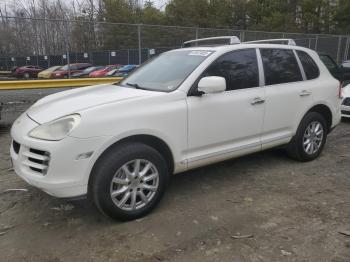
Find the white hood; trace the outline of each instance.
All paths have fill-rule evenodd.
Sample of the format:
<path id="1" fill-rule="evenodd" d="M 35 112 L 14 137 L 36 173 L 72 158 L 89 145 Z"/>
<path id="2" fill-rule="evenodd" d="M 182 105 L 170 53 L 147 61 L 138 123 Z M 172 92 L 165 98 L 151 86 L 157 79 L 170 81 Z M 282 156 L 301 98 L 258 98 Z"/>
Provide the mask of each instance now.
<path id="1" fill-rule="evenodd" d="M 40 100 L 28 109 L 27 113 L 32 119 L 41 124 L 51 121 L 64 116 L 80 112 L 86 109 L 111 103 L 124 101 L 137 98 L 155 95 L 157 92 L 148 91 L 111 85 L 99 85 L 97 86 L 81 88 L 60 92 L 46 97 Z"/>

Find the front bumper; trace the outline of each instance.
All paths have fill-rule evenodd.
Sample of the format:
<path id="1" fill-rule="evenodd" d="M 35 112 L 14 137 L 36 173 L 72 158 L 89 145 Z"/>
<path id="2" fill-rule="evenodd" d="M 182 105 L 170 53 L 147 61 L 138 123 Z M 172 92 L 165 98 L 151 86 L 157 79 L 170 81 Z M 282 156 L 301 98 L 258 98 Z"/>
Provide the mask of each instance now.
<path id="1" fill-rule="evenodd" d="M 99 137 L 83 139 L 68 137 L 60 141 L 48 141 L 31 138 L 27 134 L 35 127 L 39 125 L 32 120 L 24 113 L 14 124 L 11 130 L 11 136 L 14 141 L 11 146 L 10 152 L 15 172 L 28 183 L 40 189 L 53 196 L 63 198 L 73 198 L 87 194 L 89 176 L 94 163 L 98 157 L 100 148 L 102 148 L 108 137 Z M 77 160 L 77 156 L 89 152 L 93 152 L 90 157 L 83 159 Z"/>

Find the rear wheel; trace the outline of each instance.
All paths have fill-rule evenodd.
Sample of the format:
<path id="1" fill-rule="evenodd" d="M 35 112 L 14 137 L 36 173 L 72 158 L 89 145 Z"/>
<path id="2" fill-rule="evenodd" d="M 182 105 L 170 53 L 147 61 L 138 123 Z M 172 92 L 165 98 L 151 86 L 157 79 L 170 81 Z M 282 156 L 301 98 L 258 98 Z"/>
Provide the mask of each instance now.
<path id="1" fill-rule="evenodd" d="M 24 75 L 23 75 L 25 79 L 29 79 L 30 78 L 30 74 L 28 73 L 24 73 Z"/>
<path id="2" fill-rule="evenodd" d="M 323 116 L 316 112 L 309 112 L 303 119 L 300 124 L 296 134 L 288 146 L 287 150 L 290 156 L 295 159 L 299 161 L 310 161 L 316 159 L 321 153 L 323 149 L 326 142 L 328 132 L 326 122 Z"/>
<path id="3" fill-rule="evenodd" d="M 121 145 L 107 152 L 98 162 L 94 168 L 90 185 L 89 193 L 98 209 L 112 218 L 120 220 L 132 220 L 143 216 L 150 212 L 157 204 L 160 200 L 165 190 L 169 177 L 167 166 L 165 161 L 158 151 L 153 148 L 141 143 L 127 144 Z"/>

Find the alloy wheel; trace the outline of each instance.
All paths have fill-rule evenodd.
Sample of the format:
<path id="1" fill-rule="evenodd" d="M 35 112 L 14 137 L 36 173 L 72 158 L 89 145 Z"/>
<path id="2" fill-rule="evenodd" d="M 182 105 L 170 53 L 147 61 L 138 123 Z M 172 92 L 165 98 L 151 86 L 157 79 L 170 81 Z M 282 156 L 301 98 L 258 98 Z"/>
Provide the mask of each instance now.
<path id="1" fill-rule="evenodd" d="M 303 148 L 305 152 L 309 155 L 313 155 L 319 151 L 322 145 L 324 136 L 324 130 L 323 126 L 320 122 L 316 121 L 314 121 L 309 124 L 306 129 L 303 136 Z"/>
<path id="2" fill-rule="evenodd" d="M 137 210 L 147 205 L 154 197 L 158 189 L 159 183 L 159 173 L 154 164 L 147 160 L 141 159 L 135 159 L 123 165 L 115 174 L 111 181 L 110 190 L 110 195 L 115 205 L 122 210 L 129 211 Z"/>

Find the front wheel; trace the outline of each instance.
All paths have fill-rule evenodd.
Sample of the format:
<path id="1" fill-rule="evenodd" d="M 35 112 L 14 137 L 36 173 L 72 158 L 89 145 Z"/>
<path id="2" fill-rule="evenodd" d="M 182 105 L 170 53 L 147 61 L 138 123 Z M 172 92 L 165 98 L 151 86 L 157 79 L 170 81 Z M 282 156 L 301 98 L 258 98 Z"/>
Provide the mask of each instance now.
<path id="1" fill-rule="evenodd" d="M 157 204 L 160 200 L 165 190 L 169 177 L 168 169 L 165 160 L 158 151 L 151 147 L 140 143 L 133 144 L 124 144 L 110 150 L 101 158 L 93 169 L 89 192 L 97 208 L 105 214 L 115 219 L 122 220 L 131 220 L 139 218 L 150 212 Z"/>
<path id="2" fill-rule="evenodd" d="M 304 117 L 299 126 L 296 134 L 288 146 L 287 150 L 290 156 L 295 159 L 302 162 L 311 161 L 317 158 L 321 153 L 323 149 L 326 142 L 328 132 L 326 122 L 323 116 L 316 112 L 310 112 Z"/>

